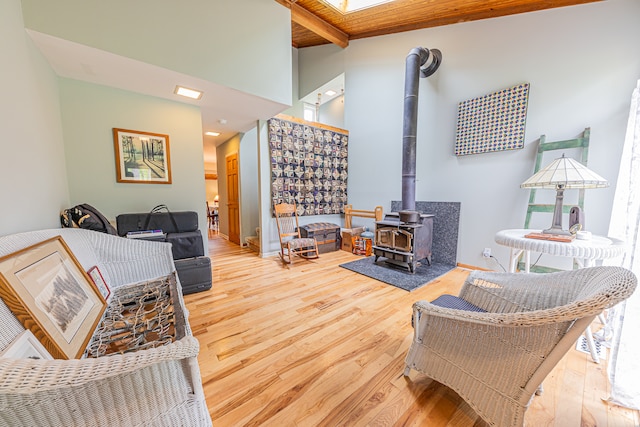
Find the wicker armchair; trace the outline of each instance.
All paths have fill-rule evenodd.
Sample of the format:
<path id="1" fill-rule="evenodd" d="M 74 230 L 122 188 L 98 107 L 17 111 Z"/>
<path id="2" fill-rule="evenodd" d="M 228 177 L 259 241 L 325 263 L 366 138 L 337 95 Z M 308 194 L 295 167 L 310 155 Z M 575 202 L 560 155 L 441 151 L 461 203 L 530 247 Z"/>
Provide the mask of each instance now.
<path id="1" fill-rule="evenodd" d="M 492 426 L 523 426 L 525 412 L 534 394 L 544 379 L 597 315 L 607 308 L 629 297 L 636 287 L 637 279 L 631 271 L 617 267 L 595 267 L 577 270 L 547 274 L 472 272 L 463 285 L 459 297 L 486 312 L 478 312 L 440 307 L 424 301 L 414 303 L 414 338 L 406 359 L 405 376 L 414 369 L 453 389 L 485 420 Z"/>
<path id="2" fill-rule="evenodd" d="M 200 344 L 192 335 L 188 323 L 184 322 L 185 336 L 167 345 L 123 354 L 75 360 L 39 360 L 0 358 L 0 425 L 18 426 L 211 426 L 211 419 L 206 406 L 197 359 Z M 113 294 L 133 283 L 169 275 L 175 270 L 170 244 L 128 239 L 82 229 L 57 229 L 30 232 L 0 237 L 0 257 L 60 234 L 86 270 L 97 264 Z M 0 299 L 0 350 L 6 348 L 24 329 L 4 303 Z M 180 297 L 174 302 L 183 313 L 187 313 L 179 291 Z"/>

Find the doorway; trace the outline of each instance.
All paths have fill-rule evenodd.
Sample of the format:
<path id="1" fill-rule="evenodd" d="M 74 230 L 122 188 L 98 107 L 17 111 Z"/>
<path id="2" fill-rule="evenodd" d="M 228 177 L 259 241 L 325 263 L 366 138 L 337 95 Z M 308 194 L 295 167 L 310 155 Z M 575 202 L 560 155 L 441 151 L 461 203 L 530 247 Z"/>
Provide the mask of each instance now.
<path id="1" fill-rule="evenodd" d="M 239 178 L 238 153 L 234 153 L 226 157 L 227 196 L 228 230 L 229 241 L 240 245 L 240 226 L 239 203 Z"/>

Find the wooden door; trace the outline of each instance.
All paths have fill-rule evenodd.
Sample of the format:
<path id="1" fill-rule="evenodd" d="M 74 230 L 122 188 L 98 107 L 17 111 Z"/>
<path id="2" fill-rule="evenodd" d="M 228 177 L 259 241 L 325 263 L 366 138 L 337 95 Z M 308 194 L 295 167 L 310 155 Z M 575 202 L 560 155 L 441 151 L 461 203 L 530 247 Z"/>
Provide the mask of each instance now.
<path id="1" fill-rule="evenodd" d="M 238 183 L 239 181 L 238 154 L 236 153 L 226 157 L 227 190 L 228 225 L 228 231 L 229 241 L 240 245 L 239 205 L 239 198 Z"/>

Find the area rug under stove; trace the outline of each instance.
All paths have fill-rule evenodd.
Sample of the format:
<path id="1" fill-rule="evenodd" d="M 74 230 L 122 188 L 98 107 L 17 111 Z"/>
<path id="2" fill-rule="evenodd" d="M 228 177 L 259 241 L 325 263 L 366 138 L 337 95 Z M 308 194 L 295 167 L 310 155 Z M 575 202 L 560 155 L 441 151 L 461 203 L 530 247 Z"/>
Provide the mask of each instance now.
<path id="1" fill-rule="evenodd" d="M 376 256 L 371 256 L 359 260 L 339 265 L 341 267 L 372 278 L 408 291 L 412 291 L 423 286 L 453 269 L 454 265 L 435 262 L 431 265 L 427 265 L 426 261 L 417 266 L 413 275 L 406 269 L 399 267 L 388 265 L 383 258 L 379 258 L 378 263 L 374 262 Z"/>

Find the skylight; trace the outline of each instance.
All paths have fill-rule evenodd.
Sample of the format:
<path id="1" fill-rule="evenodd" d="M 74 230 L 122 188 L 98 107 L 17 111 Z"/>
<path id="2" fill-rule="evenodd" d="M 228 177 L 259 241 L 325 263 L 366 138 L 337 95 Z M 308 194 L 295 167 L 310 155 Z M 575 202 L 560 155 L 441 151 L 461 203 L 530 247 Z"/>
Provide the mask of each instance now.
<path id="1" fill-rule="evenodd" d="M 393 1 L 394 0 L 322 0 L 336 8 L 340 12 L 344 14 L 367 8 L 375 6 Z"/>

